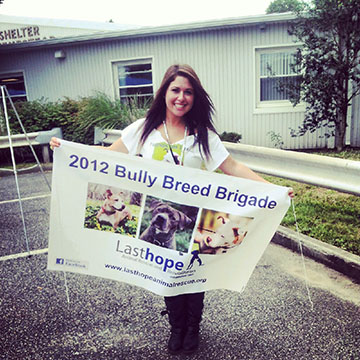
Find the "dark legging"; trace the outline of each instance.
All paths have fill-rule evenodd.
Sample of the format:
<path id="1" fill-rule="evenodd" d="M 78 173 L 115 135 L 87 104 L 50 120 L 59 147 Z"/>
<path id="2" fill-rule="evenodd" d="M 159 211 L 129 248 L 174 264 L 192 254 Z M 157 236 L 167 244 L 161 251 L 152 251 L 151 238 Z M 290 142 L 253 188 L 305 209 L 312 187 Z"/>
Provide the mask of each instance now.
<path id="1" fill-rule="evenodd" d="M 184 294 L 175 296 L 165 297 L 165 302 L 169 315 L 169 319 L 171 327 L 179 327 L 183 328 L 188 327 L 194 327 L 198 328 L 200 322 L 202 317 L 204 298 L 205 293 L 201 292 L 199 293 Z"/>

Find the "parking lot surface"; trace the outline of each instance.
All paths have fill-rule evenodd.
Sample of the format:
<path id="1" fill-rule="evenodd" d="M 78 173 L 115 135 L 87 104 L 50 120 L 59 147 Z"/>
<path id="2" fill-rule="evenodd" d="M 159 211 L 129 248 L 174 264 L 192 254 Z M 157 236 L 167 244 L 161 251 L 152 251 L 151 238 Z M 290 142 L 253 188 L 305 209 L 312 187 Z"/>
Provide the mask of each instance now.
<path id="1" fill-rule="evenodd" d="M 168 354 L 166 346 L 169 330 L 167 319 L 159 314 L 164 308 L 163 299 L 143 289 L 127 284 L 90 276 L 68 273 L 66 275 L 70 303 L 68 305 L 64 282 L 64 273 L 46 270 L 50 198 L 48 187 L 39 172 L 19 176 L 30 251 L 39 251 L 30 257 L 21 255 L 26 248 L 14 179 L 12 175 L 0 178 L 0 294 L 0 359 L 191 359 L 244 359 L 261 360 L 284 359 L 337 359 L 345 360 L 360 359 L 359 343 L 360 339 L 360 286 L 344 276 L 309 259 L 305 259 L 306 277 L 301 256 L 275 244 L 269 245 L 253 274 L 244 292 L 240 294 L 225 290 L 208 291 L 206 295 L 204 316 L 201 326 L 201 342 L 199 350 L 191 356 L 180 355 L 172 356 Z M 51 172 L 45 175 L 51 180 Z M 306 280 L 309 285 L 309 295 L 306 286 Z M 242 275 L 234 273 L 234 277 Z"/>

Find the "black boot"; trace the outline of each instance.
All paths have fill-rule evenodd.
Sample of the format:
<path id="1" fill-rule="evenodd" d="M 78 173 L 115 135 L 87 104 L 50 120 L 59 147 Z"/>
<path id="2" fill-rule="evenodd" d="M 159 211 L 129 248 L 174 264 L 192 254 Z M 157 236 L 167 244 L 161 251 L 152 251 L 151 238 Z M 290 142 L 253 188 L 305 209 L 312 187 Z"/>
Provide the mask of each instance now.
<path id="1" fill-rule="evenodd" d="M 171 354 L 176 354 L 181 352 L 184 335 L 186 315 L 185 306 L 185 299 L 184 295 L 178 295 L 180 296 L 165 297 L 165 302 L 169 318 L 169 322 L 171 326 L 171 334 L 168 343 L 168 349 Z"/>
<path id="2" fill-rule="evenodd" d="M 185 354 L 190 354 L 197 350 L 199 343 L 199 326 L 202 316 L 203 304 L 204 296 L 204 292 L 200 292 L 202 293 L 186 294 L 186 303 L 187 315 L 186 330 L 183 342 L 183 350 Z"/>

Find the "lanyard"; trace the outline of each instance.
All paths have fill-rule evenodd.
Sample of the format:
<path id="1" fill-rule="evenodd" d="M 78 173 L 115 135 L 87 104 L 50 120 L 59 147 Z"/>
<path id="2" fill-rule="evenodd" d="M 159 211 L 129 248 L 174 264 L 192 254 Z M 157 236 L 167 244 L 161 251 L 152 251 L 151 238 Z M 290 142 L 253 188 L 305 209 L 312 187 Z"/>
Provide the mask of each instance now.
<path id="1" fill-rule="evenodd" d="M 184 142 L 181 153 L 180 158 L 180 164 L 179 162 L 176 158 L 171 147 L 169 137 L 167 128 L 166 123 L 167 122 L 163 121 L 163 124 L 167 142 L 172 156 L 175 164 L 178 165 L 183 165 L 184 161 L 185 150 L 187 135 L 187 126 L 185 126 L 184 138 Z"/>

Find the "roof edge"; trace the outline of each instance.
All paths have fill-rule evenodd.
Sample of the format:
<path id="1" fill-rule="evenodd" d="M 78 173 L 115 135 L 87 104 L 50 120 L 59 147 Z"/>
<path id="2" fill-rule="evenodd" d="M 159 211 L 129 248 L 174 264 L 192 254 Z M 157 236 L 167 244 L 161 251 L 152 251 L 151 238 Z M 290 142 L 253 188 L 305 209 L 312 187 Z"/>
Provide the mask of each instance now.
<path id="1" fill-rule="evenodd" d="M 12 44 L 0 45 L 0 52 L 9 51 L 17 51 L 42 47 L 65 46 L 80 43 L 89 42 L 108 41 L 118 39 L 124 39 L 134 37 L 154 36 L 175 33 L 212 30 L 222 28 L 228 28 L 242 26 L 275 22 L 286 22 L 296 19 L 296 14 L 287 12 L 289 13 L 277 13 L 273 14 L 228 18 L 216 20 L 212 20 L 203 22 L 195 22 L 161 26 L 155 27 L 142 27 L 128 30 L 110 31 L 105 31 L 68 37 L 63 37 L 59 38 Z"/>

